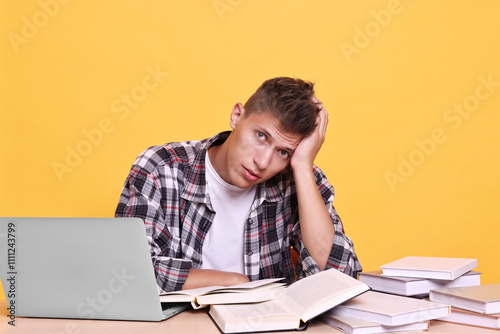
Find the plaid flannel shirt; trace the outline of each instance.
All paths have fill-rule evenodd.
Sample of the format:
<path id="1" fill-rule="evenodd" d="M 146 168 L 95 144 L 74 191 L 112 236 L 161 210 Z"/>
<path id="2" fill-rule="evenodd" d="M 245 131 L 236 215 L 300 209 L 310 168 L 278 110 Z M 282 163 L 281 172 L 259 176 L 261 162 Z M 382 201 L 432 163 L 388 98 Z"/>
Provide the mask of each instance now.
<path id="1" fill-rule="evenodd" d="M 205 170 L 205 153 L 210 146 L 222 144 L 230 133 L 226 132 L 204 140 L 173 143 L 147 148 L 135 161 L 125 182 L 116 211 L 116 217 L 138 217 L 144 220 L 157 282 L 160 292 L 172 291 L 181 289 L 191 268 L 199 268 L 202 263 L 202 248 L 204 239 L 215 217 L 206 185 Z M 258 185 L 255 198 L 247 217 L 244 232 L 244 265 L 245 275 L 251 280 L 279 277 L 285 277 L 288 283 L 320 271 L 318 266 L 308 253 L 302 242 L 298 217 L 297 198 L 292 174 L 285 171 Z M 333 205 L 334 191 L 321 170 L 315 166 L 314 172 L 318 187 L 328 209 L 335 228 L 335 236 L 333 245 L 329 251 L 329 259 L 325 269 L 334 268 L 354 277 L 362 269 L 354 251 L 353 243 L 344 233 L 342 223 Z M 291 246 L 299 253 L 297 264 L 293 266 L 290 253 Z"/>

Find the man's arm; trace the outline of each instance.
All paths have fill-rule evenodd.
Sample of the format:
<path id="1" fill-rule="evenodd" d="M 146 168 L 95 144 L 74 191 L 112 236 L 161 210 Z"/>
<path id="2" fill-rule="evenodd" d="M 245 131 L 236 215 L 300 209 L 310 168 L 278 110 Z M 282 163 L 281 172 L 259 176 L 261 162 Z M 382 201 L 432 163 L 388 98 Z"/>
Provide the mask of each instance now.
<path id="1" fill-rule="evenodd" d="M 321 271 L 324 269 L 328 261 L 335 235 L 335 230 L 332 220 L 317 186 L 313 170 L 314 160 L 324 142 L 328 120 L 328 115 L 325 109 L 319 100 L 314 97 L 315 102 L 319 103 L 320 109 L 316 129 L 311 135 L 303 139 L 297 147 L 292 156 L 291 161 L 291 165 L 295 179 L 299 214 L 300 228 L 303 242 L 310 255 L 317 264 Z"/>
<path id="2" fill-rule="evenodd" d="M 183 290 L 196 288 L 208 286 L 229 286 L 247 282 L 249 282 L 249 278 L 239 273 L 233 272 L 227 272 L 215 270 L 205 269 L 199 269 L 191 268 L 189 273 L 182 287 Z"/>
<path id="3" fill-rule="evenodd" d="M 128 176 L 121 193 L 119 202 L 115 212 L 115 217 L 137 217 L 143 220 L 150 249 L 152 262 L 158 287 L 164 292 L 180 290 L 188 275 L 191 265 L 191 261 L 172 257 L 171 255 L 176 253 L 175 245 L 179 245 L 179 241 L 168 227 L 164 219 L 164 215 L 161 202 L 161 188 L 155 181 L 160 176 L 147 170 L 143 169 L 140 165 L 134 164 Z M 140 162 L 141 156 L 138 159 Z"/>

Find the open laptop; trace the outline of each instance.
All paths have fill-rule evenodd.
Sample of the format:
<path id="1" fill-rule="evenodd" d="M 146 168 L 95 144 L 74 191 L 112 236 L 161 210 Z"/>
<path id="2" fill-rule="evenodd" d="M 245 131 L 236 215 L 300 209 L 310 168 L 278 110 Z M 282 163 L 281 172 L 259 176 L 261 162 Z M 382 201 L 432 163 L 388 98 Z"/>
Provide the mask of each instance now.
<path id="1" fill-rule="evenodd" d="M 103 319 L 122 320 L 159 321 L 172 316 L 188 308 L 188 303 L 161 305 L 144 226 L 139 218 L 8 218 L 0 217 L 0 274 L 10 313 L 14 309 L 14 316 L 61 318 Z"/>

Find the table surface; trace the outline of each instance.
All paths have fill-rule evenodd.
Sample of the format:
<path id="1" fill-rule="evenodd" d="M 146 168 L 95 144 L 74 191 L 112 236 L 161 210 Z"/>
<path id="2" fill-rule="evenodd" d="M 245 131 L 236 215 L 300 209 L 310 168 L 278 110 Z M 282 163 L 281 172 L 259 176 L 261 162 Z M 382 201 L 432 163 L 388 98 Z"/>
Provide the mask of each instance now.
<path id="1" fill-rule="evenodd" d="M 0 300 L 0 333 L 40 333 L 63 334 L 98 333 L 107 333 L 105 334 L 118 333 L 124 334 L 133 333 L 146 333 L 150 334 L 161 333 L 178 333 L 189 334 L 194 333 L 213 334 L 220 334 L 220 332 L 214 324 L 207 314 L 207 309 L 195 310 L 187 310 L 165 321 L 157 322 L 119 321 L 97 320 L 62 319 L 34 318 L 16 317 L 14 326 L 8 324 L 8 320 L 9 322 L 6 299 Z M 500 333 L 500 331 L 482 328 L 448 323 L 440 321 L 431 321 L 430 329 L 427 333 Z M 317 320 L 312 320 L 308 328 L 304 333 L 344 333 Z M 298 333 L 295 331 L 289 332 L 278 332 L 281 333 Z"/>

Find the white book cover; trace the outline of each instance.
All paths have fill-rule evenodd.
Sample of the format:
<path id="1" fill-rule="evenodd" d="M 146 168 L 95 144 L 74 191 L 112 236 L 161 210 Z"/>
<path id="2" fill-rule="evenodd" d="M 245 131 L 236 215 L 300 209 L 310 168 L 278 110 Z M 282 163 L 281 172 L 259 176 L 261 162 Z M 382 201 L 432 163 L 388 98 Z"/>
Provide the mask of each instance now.
<path id="1" fill-rule="evenodd" d="M 382 265 L 383 275 L 393 276 L 414 277 L 449 280 L 453 280 L 471 270 L 477 267 L 477 259 L 465 258 L 430 257 L 414 256 L 408 256 L 392 262 Z"/>
<path id="2" fill-rule="evenodd" d="M 500 329 L 500 313 L 492 314 L 484 314 L 452 307 L 450 315 L 444 318 L 441 318 L 440 321 L 450 322 L 455 323 L 468 325 L 472 326 L 489 328 L 496 329 Z"/>
<path id="3" fill-rule="evenodd" d="M 331 311 L 332 314 L 346 316 L 374 322 L 390 326 L 393 326 L 441 318 L 450 315 L 450 306 L 448 305 L 425 300 L 371 291 L 365 293 L 335 307 Z"/>
<path id="4" fill-rule="evenodd" d="M 456 307 L 481 313 L 489 314 L 500 313 L 500 283 L 496 284 L 490 284 L 467 287 L 461 287 L 433 290 L 431 290 L 429 297 L 432 301 L 447 303 L 452 306 Z"/>
<path id="5" fill-rule="evenodd" d="M 350 317 L 331 314 L 331 312 L 327 312 L 318 319 L 321 321 L 331 326 L 339 329 L 349 334 L 364 334 L 387 333 L 407 331 L 416 332 L 427 331 L 429 328 L 429 322 L 427 321 L 419 322 L 396 326 L 388 326 L 373 322 Z"/>
<path id="6" fill-rule="evenodd" d="M 459 277 L 454 280 L 443 280 L 422 278 L 410 277 L 402 277 L 382 275 L 382 270 L 359 272 L 358 279 L 367 284 L 372 290 L 400 295 L 407 296 L 424 296 L 429 294 L 430 290 L 454 287 L 473 286 L 480 285 L 481 281 L 481 273 L 476 271 L 470 271 Z"/>

